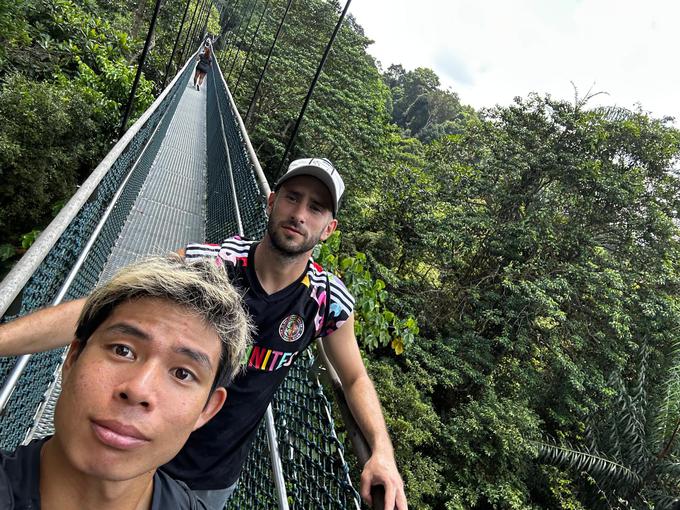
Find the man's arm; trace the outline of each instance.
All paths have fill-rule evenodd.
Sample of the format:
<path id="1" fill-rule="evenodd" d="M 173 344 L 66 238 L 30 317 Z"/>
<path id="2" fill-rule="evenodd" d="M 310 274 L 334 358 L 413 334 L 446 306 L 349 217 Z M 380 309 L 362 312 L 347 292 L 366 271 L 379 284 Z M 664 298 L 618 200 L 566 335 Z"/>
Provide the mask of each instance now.
<path id="1" fill-rule="evenodd" d="M 59 304 L 57 306 L 45 308 L 0 326 L 0 356 L 13 356 L 23 354 L 29 354 L 48 350 L 68 345 L 74 338 L 77 321 L 86 299 L 79 299 Z"/>
<path id="2" fill-rule="evenodd" d="M 389 437 L 376 391 L 367 373 L 361 357 L 354 333 L 354 314 L 336 331 L 324 338 L 323 345 L 326 352 L 341 381 L 348 404 L 371 449 L 371 456 L 365 465 L 361 477 L 361 496 L 371 505 L 372 503 L 370 492 L 372 485 L 383 485 L 385 489 L 385 510 L 391 510 L 395 507 L 399 510 L 407 510 L 407 504 L 402 480 L 396 465 L 392 444 Z"/>
<path id="3" fill-rule="evenodd" d="M 44 308 L 5 324 L 0 325 L 0 356 L 15 356 L 25 354 L 32 354 L 66 346 L 72 341 L 75 335 L 76 325 L 85 302 L 86 298 L 62 303 L 58 305 Z M 175 251 L 181 256 L 185 257 L 185 249 L 181 248 Z"/>

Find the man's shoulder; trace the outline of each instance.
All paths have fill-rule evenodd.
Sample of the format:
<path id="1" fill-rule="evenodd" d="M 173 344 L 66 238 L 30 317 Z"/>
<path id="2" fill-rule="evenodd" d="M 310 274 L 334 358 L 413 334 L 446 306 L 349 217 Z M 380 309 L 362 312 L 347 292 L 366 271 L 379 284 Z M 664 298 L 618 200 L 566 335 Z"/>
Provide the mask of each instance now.
<path id="1" fill-rule="evenodd" d="M 309 280 L 312 287 L 318 287 L 321 291 L 330 290 L 330 302 L 336 302 L 343 303 L 347 308 L 351 310 L 354 304 L 354 298 L 340 277 L 333 273 L 324 269 L 320 264 L 311 259 L 310 260 L 308 275 Z"/>
<path id="2" fill-rule="evenodd" d="M 227 239 L 220 244 L 202 243 L 191 243 L 186 246 L 185 255 L 187 259 L 196 258 L 219 258 L 226 262 L 236 265 L 239 260 L 247 260 L 250 250 L 256 241 L 245 240 L 238 237 L 232 237 Z"/>
<path id="3" fill-rule="evenodd" d="M 159 469 L 154 476 L 154 489 L 151 510 L 164 510 L 170 508 L 180 510 L 206 510 L 207 508 L 203 502 L 191 491 L 185 483 L 174 479 Z"/>
<path id="4" fill-rule="evenodd" d="M 18 447 L 14 452 L 0 451 L 0 510 L 25 509 L 38 508 L 40 499 L 39 490 L 40 451 L 45 440 L 32 441 L 29 445 Z"/>

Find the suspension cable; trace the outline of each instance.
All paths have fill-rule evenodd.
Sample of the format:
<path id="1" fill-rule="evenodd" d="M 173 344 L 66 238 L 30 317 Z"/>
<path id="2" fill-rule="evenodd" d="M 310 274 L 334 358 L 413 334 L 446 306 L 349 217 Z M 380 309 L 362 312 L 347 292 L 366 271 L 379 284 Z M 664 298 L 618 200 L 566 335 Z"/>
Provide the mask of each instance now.
<path id="1" fill-rule="evenodd" d="M 189 8 L 191 0 L 187 0 L 187 1 L 182 18 L 178 32 L 174 42 L 173 48 L 165 70 L 162 84 L 161 89 L 164 89 L 167 79 L 168 74 L 173 61 L 178 44 L 184 25 Z"/>
<path id="2" fill-rule="evenodd" d="M 232 61 L 230 65 L 230 69 L 226 79 L 227 83 L 228 83 L 239 55 L 246 36 L 257 5 L 257 0 L 252 0 L 252 7 L 249 15 L 248 20 L 242 34 L 240 36 L 240 44 L 236 44 L 236 51 L 234 54 Z"/>
<path id="3" fill-rule="evenodd" d="M 285 20 L 293 1 L 294 0 L 288 0 L 288 2 L 283 15 L 277 29 L 274 39 L 270 48 L 264 65 L 259 77 L 258 82 L 254 90 L 244 121 L 245 125 L 248 126 L 255 102 L 265 74 L 269 65 L 271 58 L 282 29 Z"/>
<path id="4" fill-rule="evenodd" d="M 200 21 L 203 15 L 207 1 L 208 0 L 202 0 L 201 5 L 200 3 L 199 13 L 197 17 L 196 23 L 191 33 L 190 38 L 190 44 L 193 48 L 196 38 L 196 33 L 198 29 Z"/>
<path id="5" fill-rule="evenodd" d="M 208 22 L 211 11 L 214 3 L 213 0 L 210 0 L 209 5 L 207 5 L 206 14 L 206 15 L 202 28 L 200 35 L 200 41 L 204 41 L 203 40 L 205 36 Z M 211 50 L 212 52 L 212 47 Z"/>
<path id="6" fill-rule="evenodd" d="M 237 12 L 240 0 L 234 0 L 234 5 L 230 8 L 225 21 L 221 28 L 222 32 L 225 32 L 222 38 L 221 48 L 227 48 L 232 30 L 227 31 L 227 30 L 235 12 Z"/>
<path id="7" fill-rule="evenodd" d="M 126 126 L 134 103 L 134 99 L 138 86 L 143 68 L 148 52 L 151 40 L 155 27 L 162 0 L 156 0 L 154 11 L 152 17 L 140 60 L 139 60 L 136 73 L 128 100 L 123 116 L 119 132 L 119 139 L 126 130 Z"/>
<path id="8" fill-rule="evenodd" d="M 190 23 L 188 28 L 182 50 L 180 54 L 179 61 L 182 62 L 184 57 L 187 46 L 192 28 L 194 24 L 194 22 L 198 8 L 199 4 L 199 0 L 196 0 Z"/>
<path id="9" fill-rule="evenodd" d="M 282 173 L 287 159 L 297 138 L 300 126 L 309 103 L 332 46 L 338 32 L 348 10 L 351 0 L 347 1 L 326 47 L 323 55 L 311 84 L 299 115 L 282 157 L 277 175 L 277 179 Z"/>
<path id="10" fill-rule="evenodd" d="M 229 38 L 231 43 L 232 38 L 235 41 L 232 43 L 232 47 L 235 45 L 238 40 L 238 33 L 240 32 L 242 24 L 243 24 L 244 17 L 243 15 L 246 11 L 246 0 L 244 0 L 244 2 L 242 6 L 241 5 L 241 10 L 239 14 L 239 22 L 237 28 L 231 33 L 232 37 Z"/>
<path id="11" fill-rule="evenodd" d="M 266 2 L 260 17 L 252 38 L 250 42 L 248 52 L 245 58 L 242 66 L 237 78 L 236 85 L 234 86 L 234 90 L 233 94 L 235 97 L 245 68 L 251 56 L 255 40 L 259 34 L 260 28 L 264 17 L 266 12 L 269 5 L 270 0 L 266 0 Z"/>

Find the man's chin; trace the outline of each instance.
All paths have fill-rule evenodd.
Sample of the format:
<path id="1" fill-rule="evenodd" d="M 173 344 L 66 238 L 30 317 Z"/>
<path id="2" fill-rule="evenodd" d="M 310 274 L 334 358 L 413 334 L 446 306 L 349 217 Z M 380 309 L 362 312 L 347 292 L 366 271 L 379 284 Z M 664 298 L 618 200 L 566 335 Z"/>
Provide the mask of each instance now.
<path id="1" fill-rule="evenodd" d="M 286 245 L 280 243 L 274 245 L 275 250 L 281 255 L 288 258 L 294 258 L 304 254 L 306 250 L 303 250 L 296 246 Z"/>
<path id="2" fill-rule="evenodd" d="M 119 461 L 115 462 L 108 462 L 104 461 L 96 464 L 90 463 L 82 467 L 81 471 L 91 478 L 109 482 L 122 482 L 136 479 L 142 476 L 152 476 L 155 471 L 153 467 L 146 465 L 138 465 L 138 463 L 128 463 Z"/>
<path id="3" fill-rule="evenodd" d="M 291 239 L 287 239 L 282 236 L 276 235 L 271 237 L 272 245 L 277 252 L 287 257 L 296 257 L 309 251 L 304 242 L 297 242 Z"/>

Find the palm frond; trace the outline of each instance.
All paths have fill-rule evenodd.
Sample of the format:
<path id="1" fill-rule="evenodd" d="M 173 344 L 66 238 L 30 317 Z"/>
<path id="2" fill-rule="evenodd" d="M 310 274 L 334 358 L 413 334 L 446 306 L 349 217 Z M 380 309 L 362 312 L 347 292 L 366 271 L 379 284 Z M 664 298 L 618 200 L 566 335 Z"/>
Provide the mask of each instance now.
<path id="1" fill-rule="evenodd" d="M 621 463 L 611 459 L 596 451 L 588 451 L 577 448 L 569 444 L 559 444 L 550 439 L 545 439 L 541 441 L 535 441 L 539 454 L 539 460 L 546 463 L 570 469 L 579 472 L 586 472 L 602 486 L 628 488 L 639 485 L 642 481 L 641 477 L 629 467 Z"/>
<path id="2" fill-rule="evenodd" d="M 606 119 L 613 122 L 617 122 L 631 118 L 634 114 L 634 112 L 628 109 L 622 107 L 616 106 L 606 106 L 602 107 L 597 107 L 592 110 L 602 115 Z"/>
<path id="3" fill-rule="evenodd" d="M 675 461 L 668 461 L 666 462 L 660 462 L 657 467 L 658 472 L 671 478 L 679 481 L 679 485 L 680 483 L 680 462 Z M 680 494 L 677 495 L 680 497 Z M 679 486 L 680 491 L 680 485 Z"/>
<path id="4" fill-rule="evenodd" d="M 661 453 L 662 449 L 668 449 L 668 454 L 677 450 L 677 439 L 673 445 L 670 442 L 677 431 L 678 424 L 680 421 L 680 342 L 676 342 L 666 356 L 668 367 L 666 380 L 663 385 L 659 403 L 651 425 L 651 430 L 654 442 L 659 451 L 656 453 Z"/>
<path id="5" fill-rule="evenodd" d="M 657 491 L 650 491 L 649 498 L 654 504 L 654 510 L 675 510 L 680 502 L 680 499 L 677 495 L 675 496 L 667 494 Z"/>
<path id="6" fill-rule="evenodd" d="M 594 420 L 592 426 L 596 431 L 596 449 L 600 451 L 606 451 L 611 458 L 615 458 L 639 472 L 644 470 L 653 456 L 647 446 L 647 435 L 646 418 L 647 404 L 645 391 L 636 388 L 645 374 L 643 369 L 643 376 L 638 375 L 637 381 L 633 385 L 633 391 L 629 389 L 619 374 L 612 374 L 608 384 L 615 389 L 617 396 L 610 407 Z"/>

